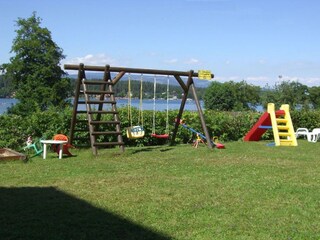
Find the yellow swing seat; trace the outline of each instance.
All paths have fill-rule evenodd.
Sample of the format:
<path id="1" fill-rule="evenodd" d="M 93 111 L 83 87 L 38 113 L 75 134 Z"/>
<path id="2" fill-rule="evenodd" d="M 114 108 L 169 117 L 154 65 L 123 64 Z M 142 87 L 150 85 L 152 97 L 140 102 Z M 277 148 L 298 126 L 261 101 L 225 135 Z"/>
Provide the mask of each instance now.
<path id="1" fill-rule="evenodd" d="M 144 128 L 141 126 L 135 126 L 131 127 L 128 127 L 126 133 L 128 138 L 131 139 L 135 139 L 144 137 L 145 133 Z"/>

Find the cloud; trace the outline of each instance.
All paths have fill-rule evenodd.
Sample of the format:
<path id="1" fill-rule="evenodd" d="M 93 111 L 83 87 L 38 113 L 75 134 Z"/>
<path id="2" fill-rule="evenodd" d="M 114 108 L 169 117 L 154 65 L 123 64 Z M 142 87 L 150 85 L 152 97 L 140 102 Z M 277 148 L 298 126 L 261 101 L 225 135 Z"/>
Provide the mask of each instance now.
<path id="1" fill-rule="evenodd" d="M 66 64 L 78 64 L 82 63 L 86 65 L 94 65 L 103 66 L 107 64 L 112 65 L 116 65 L 116 60 L 110 57 L 103 53 L 99 54 L 88 54 L 84 56 L 76 57 L 69 59 L 64 60 L 63 63 Z"/>
<path id="2" fill-rule="evenodd" d="M 266 64 L 266 60 L 265 59 L 261 59 L 257 62 L 262 65 L 265 64 Z"/>
<path id="3" fill-rule="evenodd" d="M 222 82 L 235 81 L 235 82 L 243 80 L 242 79 L 242 78 L 238 76 L 228 76 L 230 77 L 224 76 L 215 76 L 213 80 L 216 81 Z"/>
<path id="4" fill-rule="evenodd" d="M 201 62 L 199 60 L 194 58 L 191 58 L 184 63 L 188 64 L 192 65 L 190 64 L 195 65 L 193 64 L 198 64 Z"/>
<path id="5" fill-rule="evenodd" d="M 167 64 L 174 64 L 178 63 L 178 59 L 174 58 L 172 59 L 170 59 L 163 61 Z"/>
<path id="6" fill-rule="evenodd" d="M 253 76 L 249 77 L 245 78 L 245 79 L 247 82 L 258 83 L 266 83 L 271 80 L 270 79 L 270 78 L 266 76 Z"/>

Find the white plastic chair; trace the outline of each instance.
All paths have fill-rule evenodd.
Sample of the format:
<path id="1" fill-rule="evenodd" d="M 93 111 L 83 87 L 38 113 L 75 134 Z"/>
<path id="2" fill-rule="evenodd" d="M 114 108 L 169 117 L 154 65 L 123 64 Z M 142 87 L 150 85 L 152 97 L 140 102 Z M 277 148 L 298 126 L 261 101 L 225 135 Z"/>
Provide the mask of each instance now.
<path id="1" fill-rule="evenodd" d="M 313 132 L 309 132 L 307 128 L 298 128 L 295 133 L 296 138 L 300 137 L 301 136 L 302 136 L 308 140 L 310 142 L 314 142 L 314 143 L 318 141 L 320 138 L 320 128 L 315 128 L 311 131 Z"/>
<path id="2" fill-rule="evenodd" d="M 320 128 L 317 128 L 313 129 L 311 133 L 309 133 L 308 137 L 309 135 L 309 137 L 308 141 L 310 142 L 314 142 L 314 143 L 318 141 L 320 137 Z"/>
<path id="3" fill-rule="evenodd" d="M 309 134 L 309 132 L 307 128 L 298 128 L 295 133 L 296 138 L 301 137 L 299 136 L 304 136 L 302 137 L 307 138 L 308 134 Z"/>

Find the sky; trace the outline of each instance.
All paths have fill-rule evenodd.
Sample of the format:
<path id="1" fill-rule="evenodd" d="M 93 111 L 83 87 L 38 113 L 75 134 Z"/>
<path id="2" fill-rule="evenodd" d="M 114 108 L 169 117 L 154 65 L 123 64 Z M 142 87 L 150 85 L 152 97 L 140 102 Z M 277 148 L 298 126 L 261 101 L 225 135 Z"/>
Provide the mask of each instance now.
<path id="1" fill-rule="evenodd" d="M 115 67 L 150 68 L 154 69 L 187 71 L 210 70 L 215 76 L 214 81 L 245 81 L 250 84 L 262 86 L 272 86 L 280 81 L 297 81 L 308 86 L 320 86 L 320 0 L 314 0 L 89 0 L 0 0 L 0 64 L 10 62 L 12 42 L 16 36 L 18 18 L 29 18 L 34 11 L 42 19 L 41 26 L 50 30 L 53 41 L 61 48 L 66 57 L 60 64 L 79 64 L 104 66 L 108 64 Z"/>

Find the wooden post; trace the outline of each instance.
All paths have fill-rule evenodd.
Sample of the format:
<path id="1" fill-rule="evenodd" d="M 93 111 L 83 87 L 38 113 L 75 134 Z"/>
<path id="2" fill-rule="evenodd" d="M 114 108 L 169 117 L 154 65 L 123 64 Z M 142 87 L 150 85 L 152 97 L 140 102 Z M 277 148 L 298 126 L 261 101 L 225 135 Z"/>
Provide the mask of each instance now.
<path id="1" fill-rule="evenodd" d="M 176 118 L 175 125 L 173 133 L 171 140 L 171 145 L 174 145 L 175 140 L 176 136 L 180 123 L 180 122 L 184 109 L 188 94 L 190 85 L 193 80 L 192 81 L 193 70 L 190 70 L 188 78 L 188 80 L 186 88 L 181 87 L 184 89 L 184 94 L 182 99 L 181 102 L 180 108 L 178 114 Z M 177 81 L 179 82 L 178 79 Z"/>
<path id="2" fill-rule="evenodd" d="M 205 121 L 202 109 L 199 101 L 197 96 L 195 86 L 193 81 L 191 87 L 194 98 L 194 100 L 196 104 L 202 127 L 203 130 L 206 138 L 207 146 L 210 148 L 212 148 L 212 143 L 210 137 Z"/>
<path id="3" fill-rule="evenodd" d="M 75 95 L 74 99 L 73 112 L 71 122 L 70 130 L 70 134 L 69 139 L 70 137 L 70 143 L 73 143 L 74 136 L 74 132 L 76 121 L 77 114 L 78 102 L 80 91 L 80 87 L 82 83 L 82 79 L 85 78 L 84 64 L 81 63 L 78 67 L 78 76 L 76 84 Z"/>

